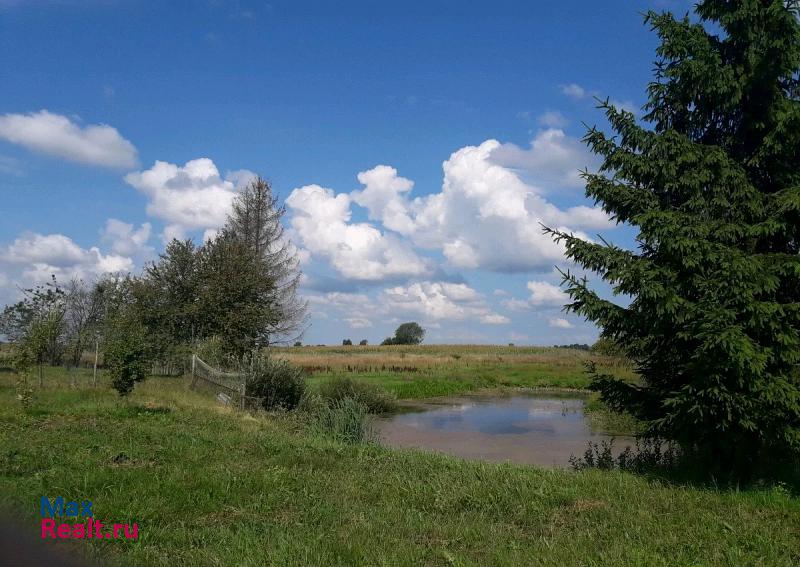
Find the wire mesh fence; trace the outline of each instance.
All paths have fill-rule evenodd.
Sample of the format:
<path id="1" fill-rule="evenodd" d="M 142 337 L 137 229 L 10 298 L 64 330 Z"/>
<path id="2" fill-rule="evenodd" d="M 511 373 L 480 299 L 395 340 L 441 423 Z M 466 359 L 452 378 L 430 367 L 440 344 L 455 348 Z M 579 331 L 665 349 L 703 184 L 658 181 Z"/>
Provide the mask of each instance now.
<path id="1" fill-rule="evenodd" d="M 244 373 L 225 371 L 215 368 L 208 364 L 194 353 L 191 360 L 191 389 L 208 392 L 214 395 L 221 404 L 245 410 L 256 410 L 260 408 L 263 400 L 260 398 L 246 395 L 246 377 Z"/>

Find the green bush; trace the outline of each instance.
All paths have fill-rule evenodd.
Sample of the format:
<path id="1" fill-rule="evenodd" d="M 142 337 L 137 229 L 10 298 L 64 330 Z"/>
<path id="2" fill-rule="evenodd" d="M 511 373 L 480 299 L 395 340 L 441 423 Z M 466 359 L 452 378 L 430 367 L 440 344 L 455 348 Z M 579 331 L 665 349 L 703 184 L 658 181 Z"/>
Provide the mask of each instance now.
<path id="1" fill-rule="evenodd" d="M 296 408 L 300 402 L 306 390 L 306 379 L 303 370 L 284 360 L 274 359 L 266 355 L 260 355 L 256 354 L 247 358 L 241 365 L 241 370 L 244 375 L 246 396 L 260 398 L 262 407 L 266 410 L 274 410 L 278 409 L 289 410 Z"/>
<path id="2" fill-rule="evenodd" d="M 320 396 L 331 405 L 346 399 L 350 399 L 358 402 L 364 406 L 368 412 L 373 414 L 389 412 L 396 408 L 396 402 L 394 396 L 379 386 L 360 381 L 354 380 L 348 377 L 335 377 L 330 380 L 321 384 L 320 389 Z"/>
<path id="3" fill-rule="evenodd" d="M 112 386 L 122 397 L 126 396 L 133 390 L 135 383 L 144 380 L 147 375 L 151 361 L 146 333 L 142 325 L 135 321 L 125 318 L 121 318 L 111 323 L 109 333 L 104 343 L 104 359 L 107 372 L 111 379 Z"/>

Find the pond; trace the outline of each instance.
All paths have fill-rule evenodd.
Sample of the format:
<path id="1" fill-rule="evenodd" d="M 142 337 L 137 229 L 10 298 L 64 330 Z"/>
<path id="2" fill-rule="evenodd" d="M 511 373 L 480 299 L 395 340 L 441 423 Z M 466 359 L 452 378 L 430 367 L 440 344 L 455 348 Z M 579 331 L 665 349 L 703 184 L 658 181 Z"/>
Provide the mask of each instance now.
<path id="1" fill-rule="evenodd" d="M 465 458 L 495 461 L 505 461 L 549 467 L 568 468 L 570 455 L 582 456 L 589 442 L 598 443 L 613 438 L 594 428 L 584 412 L 585 400 L 579 397 L 563 397 L 553 394 L 536 394 L 486 397 L 460 397 L 430 401 L 407 407 L 408 411 L 377 420 L 376 425 L 384 444 L 396 447 L 412 447 L 442 452 Z M 633 437 L 615 436 L 614 448 L 616 453 L 633 443 Z"/>

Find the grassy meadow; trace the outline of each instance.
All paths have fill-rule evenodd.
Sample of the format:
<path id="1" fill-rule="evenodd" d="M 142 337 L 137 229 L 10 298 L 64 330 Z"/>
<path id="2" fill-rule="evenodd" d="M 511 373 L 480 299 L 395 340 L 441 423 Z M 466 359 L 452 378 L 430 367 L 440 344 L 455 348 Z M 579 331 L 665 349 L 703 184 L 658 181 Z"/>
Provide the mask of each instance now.
<path id="1" fill-rule="evenodd" d="M 435 345 L 402 346 L 292 347 L 274 349 L 276 355 L 306 369 L 312 376 L 312 383 L 323 381 L 335 376 L 350 376 L 379 385 L 394 393 L 400 400 L 460 394 L 481 389 L 510 388 L 542 388 L 585 389 L 589 382 L 585 370 L 585 363 L 590 359 L 597 362 L 599 368 L 612 369 L 620 375 L 635 379 L 633 372 L 624 360 L 596 355 L 582 350 L 560 348 L 471 345 Z"/>
<path id="2" fill-rule="evenodd" d="M 93 501 L 96 517 L 105 522 L 139 523 L 140 539 L 58 542 L 60 549 L 125 565 L 796 565 L 800 560 L 800 500 L 781 487 L 741 490 L 679 485 L 621 472 L 547 470 L 515 465 L 474 462 L 412 450 L 394 450 L 374 444 L 348 445 L 317 436 L 297 414 L 244 414 L 219 405 L 210 396 L 188 390 L 188 378 L 150 378 L 137 386 L 128 400 L 120 400 L 101 375 L 99 388 L 91 388 L 91 369 L 47 369 L 44 389 L 35 391 L 27 409 L 16 399 L 15 374 L 0 369 L 0 508 L 34 537 L 39 535 L 38 508 L 41 495 Z M 314 366 L 312 383 L 345 374 L 382 384 L 403 398 L 511 387 L 583 387 L 582 365 L 588 352 L 514 347 L 432 347 L 389 347 L 303 348 L 283 349 L 279 354 L 303 366 Z"/>

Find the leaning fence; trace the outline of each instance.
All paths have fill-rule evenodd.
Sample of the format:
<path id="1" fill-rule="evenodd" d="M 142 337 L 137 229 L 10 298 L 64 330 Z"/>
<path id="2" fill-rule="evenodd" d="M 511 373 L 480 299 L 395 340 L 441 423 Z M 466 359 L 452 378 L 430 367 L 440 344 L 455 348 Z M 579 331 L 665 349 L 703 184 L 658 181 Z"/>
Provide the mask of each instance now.
<path id="1" fill-rule="evenodd" d="M 206 391 L 214 394 L 218 402 L 228 406 L 237 407 L 242 410 L 257 409 L 261 406 L 262 398 L 246 395 L 246 377 L 244 373 L 227 371 L 215 368 L 204 361 L 194 353 L 191 359 L 191 389 Z"/>

